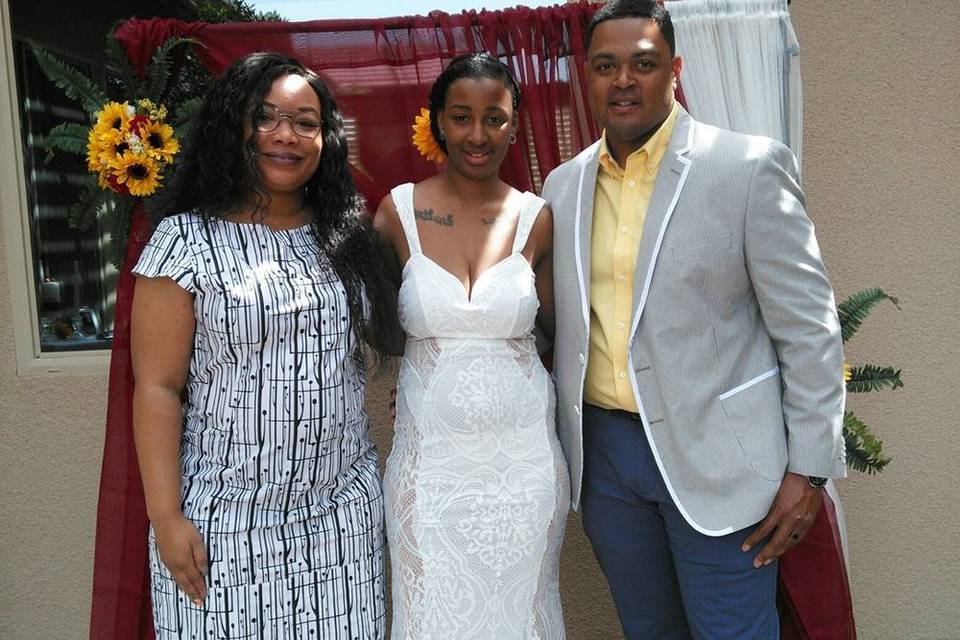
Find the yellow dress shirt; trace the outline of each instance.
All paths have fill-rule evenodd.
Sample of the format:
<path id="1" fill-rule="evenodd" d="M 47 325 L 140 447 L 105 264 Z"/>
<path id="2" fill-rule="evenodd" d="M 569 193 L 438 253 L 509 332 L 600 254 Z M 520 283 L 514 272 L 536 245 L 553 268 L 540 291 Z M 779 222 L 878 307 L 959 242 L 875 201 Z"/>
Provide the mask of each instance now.
<path id="1" fill-rule="evenodd" d="M 638 411 L 628 372 L 628 342 L 632 319 L 634 277 L 645 218 L 657 174 L 672 133 L 677 115 L 676 102 L 670 115 L 645 144 L 626 158 L 625 166 L 621 168 L 609 153 L 605 133 L 601 139 L 599 169 L 593 206 L 590 276 L 590 347 L 584 389 L 584 401 L 597 406 L 634 412 Z"/>

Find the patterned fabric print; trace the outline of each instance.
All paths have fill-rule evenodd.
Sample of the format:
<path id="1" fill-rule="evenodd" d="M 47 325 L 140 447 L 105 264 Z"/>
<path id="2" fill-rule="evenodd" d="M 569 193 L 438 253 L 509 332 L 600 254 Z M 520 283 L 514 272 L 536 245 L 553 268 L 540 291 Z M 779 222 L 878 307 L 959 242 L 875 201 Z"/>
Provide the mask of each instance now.
<path id="1" fill-rule="evenodd" d="M 188 380 L 181 451 L 183 509 L 201 532 L 209 555 L 208 598 L 198 609 L 180 593 L 156 553 L 154 537 L 150 537 L 155 627 L 159 638 L 220 638 L 224 637 L 358 639 L 384 638 L 383 510 L 376 452 L 367 434 L 363 370 L 354 359 L 344 289 L 306 227 L 278 232 L 258 224 L 240 224 L 183 214 L 162 220 L 133 272 L 148 277 L 168 276 L 195 296 L 196 333 Z"/>
<path id="2" fill-rule="evenodd" d="M 421 253 L 412 206 L 412 185 L 404 185 L 392 191 L 411 249 L 400 294 L 400 319 L 409 336 L 399 376 L 395 438 L 385 477 L 385 497 L 393 573 L 393 640 L 462 639 L 516 640 L 565 638 L 558 580 L 559 555 L 569 498 L 567 471 L 554 430 L 554 396 L 552 383 L 535 350 L 531 332 L 538 308 L 533 271 L 520 253 L 543 201 L 529 193 L 520 212 L 512 254 L 477 278 L 470 300 L 460 281 Z"/>

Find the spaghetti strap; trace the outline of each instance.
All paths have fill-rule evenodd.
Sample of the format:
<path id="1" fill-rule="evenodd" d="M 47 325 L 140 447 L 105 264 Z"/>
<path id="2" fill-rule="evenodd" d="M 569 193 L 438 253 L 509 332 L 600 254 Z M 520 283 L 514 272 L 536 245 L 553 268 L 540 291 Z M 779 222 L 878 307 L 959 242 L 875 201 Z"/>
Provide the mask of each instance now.
<path id="1" fill-rule="evenodd" d="M 512 253 L 518 253 L 525 247 L 531 230 L 535 221 L 547 201 L 530 192 L 524 192 L 524 202 L 522 203 L 513 245 L 512 249 Z"/>
<path id="2" fill-rule="evenodd" d="M 397 211 L 406 239 L 411 256 L 422 254 L 421 246 L 414 213 L 413 198 L 414 183 L 404 183 L 393 188 L 390 193 Z"/>

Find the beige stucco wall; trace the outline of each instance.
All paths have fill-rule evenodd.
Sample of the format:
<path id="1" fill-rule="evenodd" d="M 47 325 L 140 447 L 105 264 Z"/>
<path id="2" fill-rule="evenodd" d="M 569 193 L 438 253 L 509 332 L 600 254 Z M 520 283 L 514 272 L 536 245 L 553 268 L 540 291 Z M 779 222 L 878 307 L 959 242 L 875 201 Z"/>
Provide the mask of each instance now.
<path id="1" fill-rule="evenodd" d="M 855 476 L 841 485 L 851 542 L 853 595 L 861 638 L 868 640 L 960 639 L 960 565 L 955 471 L 960 455 L 957 347 L 960 308 L 958 147 L 958 87 L 960 5 L 952 0 L 913 1 L 886 15 L 887 4 L 866 0 L 795 0 L 791 11 L 802 46 L 805 101 L 805 186 L 825 257 L 840 296 L 874 285 L 900 297 L 902 310 L 880 307 L 847 350 L 853 363 L 875 362 L 904 368 L 905 390 L 850 398 L 850 406 L 875 428 L 895 460 L 880 477 Z M 106 376 L 16 377 L 6 247 L 0 230 L 0 447 L 0 639 L 85 638 L 89 606 L 95 512 L 106 395 Z M 571 640 L 621 638 L 610 603 L 576 517 L 571 518 L 562 565 L 565 612 Z M 371 384 L 371 413 L 382 426 L 388 381 Z M 380 426 L 376 435 L 386 453 L 390 434 Z"/>

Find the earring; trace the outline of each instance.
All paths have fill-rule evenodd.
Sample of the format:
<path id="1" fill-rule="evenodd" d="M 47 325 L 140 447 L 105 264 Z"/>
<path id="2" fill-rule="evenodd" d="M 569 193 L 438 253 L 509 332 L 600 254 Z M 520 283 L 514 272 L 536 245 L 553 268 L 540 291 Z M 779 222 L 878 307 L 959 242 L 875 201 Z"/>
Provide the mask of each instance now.
<path id="1" fill-rule="evenodd" d="M 445 139 L 445 135 L 443 131 L 438 129 L 439 133 L 439 139 L 440 141 L 444 141 Z"/>
<path id="2" fill-rule="evenodd" d="M 516 131 L 512 132 L 509 138 L 509 144 L 515 144 L 517 140 Z"/>

